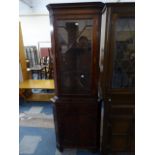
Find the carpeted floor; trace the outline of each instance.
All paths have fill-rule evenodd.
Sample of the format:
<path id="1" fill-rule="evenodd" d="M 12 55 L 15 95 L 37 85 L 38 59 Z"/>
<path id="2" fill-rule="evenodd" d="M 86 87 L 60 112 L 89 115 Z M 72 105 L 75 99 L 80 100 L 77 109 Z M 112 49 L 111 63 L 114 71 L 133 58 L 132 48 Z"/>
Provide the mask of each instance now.
<path id="1" fill-rule="evenodd" d="M 86 150 L 67 149 L 62 153 L 59 152 L 56 148 L 56 143 L 54 125 L 53 119 L 52 104 L 49 102 L 29 102 L 25 103 L 22 99 L 20 99 L 19 118 L 19 122 L 20 126 L 19 131 L 19 155 L 99 155 L 99 153 L 93 153 Z"/>

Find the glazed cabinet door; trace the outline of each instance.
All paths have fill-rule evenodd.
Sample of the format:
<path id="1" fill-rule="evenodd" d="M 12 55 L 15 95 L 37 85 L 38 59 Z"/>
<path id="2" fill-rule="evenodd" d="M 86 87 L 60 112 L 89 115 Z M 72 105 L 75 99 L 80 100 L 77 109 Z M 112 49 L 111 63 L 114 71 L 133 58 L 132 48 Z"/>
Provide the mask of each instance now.
<path id="1" fill-rule="evenodd" d="M 57 18 L 55 21 L 55 25 L 56 29 L 55 34 L 56 42 L 55 40 L 56 48 L 56 53 L 57 69 L 58 79 L 59 77 L 58 89 L 59 93 L 65 95 L 76 95 L 80 94 L 85 95 L 92 95 L 92 90 L 93 86 L 96 89 L 94 84 L 96 79 L 96 69 L 97 67 L 94 69 L 95 62 L 94 59 L 98 59 L 95 55 L 94 38 L 95 40 L 96 34 L 92 32 L 94 32 L 94 20 L 93 18 L 87 19 L 88 18 L 82 19 L 80 19 L 79 16 L 74 16 L 74 18 L 72 19 L 66 19 Z"/>
<path id="2" fill-rule="evenodd" d="M 117 90 L 115 89 L 124 90 L 122 91 L 127 90 L 131 91 L 130 89 L 134 88 L 135 86 L 135 21 L 134 17 L 121 17 L 113 16 L 114 20 L 112 29 L 113 31 L 112 49 L 111 52 L 114 52 L 110 54 L 112 54 L 112 65 L 110 69 L 111 71 L 110 75 L 111 77 L 110 86 L 112 90 Z"/>
<path id="3" fill-rule="evenodd" d="M 105 45 L 106 47 L 106 51 L 104 59 L 106 59 L 104 65 L 105 72 L 104 73 L 104 95 L 105 115 L 104 119 L 106 123 L 105 123 L 103 131 L 103 139 L 106 133 L 106 141 L 104 138 L 103 147 L 113 152 L 117 151 L 120 152 L 130 152 L 134 151 L 134 130 L 135 96 L 135 38 L 135 24 L 134 11 L 134 7 L 128 6 L 121 6 L 113 6 L 108 8 L 108 21 L 107 25 L 109 26 L 108 31 L 108 41 Z"/>

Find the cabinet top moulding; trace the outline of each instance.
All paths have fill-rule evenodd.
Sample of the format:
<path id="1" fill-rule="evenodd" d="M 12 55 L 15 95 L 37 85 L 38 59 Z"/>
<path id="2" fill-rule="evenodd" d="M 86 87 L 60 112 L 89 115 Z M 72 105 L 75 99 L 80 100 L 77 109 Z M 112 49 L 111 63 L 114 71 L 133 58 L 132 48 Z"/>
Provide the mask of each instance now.
<path id="1" fill-rule="evenodd" d="M 122 6 L 125 5 L 123 6 L 133 5 L 134 7 L 135 3 L 136 2 L 119 2 L 115 3 L 105 3 L 105 6 Z"/>
<path id="2" fill-rule="evenodd" d="M 79 9 L 79 14 L 86 14 L 84 13 L 88 14 L 90 13 L 97 14 L 101 14 L 101 10 L 102 10 L 105 4 L 101 2 L 90 2 L 84 3 L 85 2 L 81 3 L 63 3 L 53 4 L 49 4 L 46 6 L 49 11 L 51 10 L 55 11 L 51 13 L 59 15 L 57 14 L 60 14 L 64 15 L 65 14 L 78 14 L 76 11 L 75 13 L 75 9 L 77 10 Z M 91 10 L 95 10 L 93 13 L 93 11 L 91 12 L 87 11 L 91 9 Z M 57 12 L 58 11 L 60 12 Z"/>
<path id="3" fill-rule="evenodd" d="M 127 7 L 129 6 L 129 5 L 133 7 L 135 7 L 135 2 L 121 2 L 113 3 L 115 2 L 111 3 L 105 3 L 102 10 L 102 13 L 104 13 L 107 7 L 115 7 L 113 6 L 118 7 L 124 7 L 122 6 Z"/>
<path id="4" fill-rule="evenodd" d="M 66 8 L 64 9 L 70 8 L 68 9 L 73 8 L 84 8 L 88 7 L 89 8 L 94 7 L 92 8 L 96 7 L 99 8 L 97 7 L 103 8 L 104 4 L 105 3 L 99 2 L 84 2 L 82 3 L 60 3 L 52 4 L 48 4 L 47 7 L 49 10 L 52 9 L 61 9 Z"/>

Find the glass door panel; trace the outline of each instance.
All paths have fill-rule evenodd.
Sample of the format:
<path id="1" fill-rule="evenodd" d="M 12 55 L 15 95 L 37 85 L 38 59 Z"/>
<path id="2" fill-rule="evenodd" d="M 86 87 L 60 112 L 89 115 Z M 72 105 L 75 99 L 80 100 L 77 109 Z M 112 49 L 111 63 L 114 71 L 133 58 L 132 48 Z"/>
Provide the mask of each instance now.
<path id="1" fill-rule="evenodd" d="M 92 32 L 93 20 L 58 20 L 56 24 L 57 26 L 58 35 L 58 39 L 57 43 L 58 47 L 57 48 L 59 56 L 60 80 L 60 86 L 62 91 L 68 93 L 79 93 L 84 92 L 88 93 L 90 91 L 91 87 L 91 63 L 92 43 Z"/>
<path id="2" fill-rule="evenodd" d="M 133 18 L 119 18 L 117 19 L 116 20 L 114 30 L 114 49 L 113 62 L 112 81 L 112 88 L 133 88 L 135 85 L 135 19 Z"/>

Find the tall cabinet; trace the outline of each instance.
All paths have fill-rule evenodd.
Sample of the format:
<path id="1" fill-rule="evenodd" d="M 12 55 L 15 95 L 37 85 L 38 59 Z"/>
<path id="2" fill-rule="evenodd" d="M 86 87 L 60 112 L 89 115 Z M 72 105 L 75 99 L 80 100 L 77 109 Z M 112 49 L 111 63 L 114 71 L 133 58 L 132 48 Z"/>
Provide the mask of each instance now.
<path id="1" fill-rule="evenodd" d="M 105 5 L 103 15 L 105 18 L 105 27 L 101 27 L 106 30 L 104 30 L 105 38 L 102 39 L 101 44 L 101 51 L 100 64 L 101 78 L 100 85 L 101 95 L 103 99 L 104 115 L 103 120 L 103 124 L 102 149 L 102 153 L 105 154 L 111 152 L 130 152 L 134 153 L 134 123 L 135 119 L 134 115 L 135 107 L 135 49 L 135 3 L 110 3 Z"/>
<path id="2" fill-rule="evenodd" d="M 54 77 L 56 89 L 56 95 L 54 99 L 53 107 L 54 111 L 54 118 L 56 133 L 57 148 L 61 151 L 65 148 L 74 148 L 96 149 L 99 145 L 99 135 L 100 107 L 98 101 L 98 90 L 99 56 L 100 34 L 101 12 L 103 7 L 103 3 L 97 3 L 83 3 L 61 4 L 49 4 L 47 7 L 49 11 L 50 16 L 51 28 L 51 38 L 52 46 L 54 57 Z"/>

